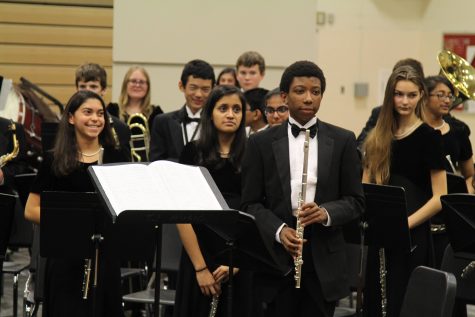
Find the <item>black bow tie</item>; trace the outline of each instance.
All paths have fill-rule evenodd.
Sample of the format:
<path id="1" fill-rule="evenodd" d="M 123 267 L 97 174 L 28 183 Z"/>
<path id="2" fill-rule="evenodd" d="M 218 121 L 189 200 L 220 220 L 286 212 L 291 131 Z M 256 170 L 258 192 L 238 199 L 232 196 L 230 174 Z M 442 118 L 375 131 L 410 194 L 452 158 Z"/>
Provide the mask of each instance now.
<path id="1" fill-rule="evenodd" d="M 191 118 L 187 115 L 186 114 L 184 120 L 185 124 L 187 124 L 192 122 L 196 122 L 198 123 L 200 122 L 200 118 Z"/>
<path id="2" fill-rule="evenodd" d="M 308 129 L 303 128 L 301 128 L 295 124 L 289 123 L 291 126 L 291 130 L 292 134 L 296 139 L 300 133 L 301 132 L 305 132 Z M 317 132 L 317 124 L 315 124 L 308 128 L 309 131 L 310 129 L 310 137 L 313 138 L 314 138 Z"/>

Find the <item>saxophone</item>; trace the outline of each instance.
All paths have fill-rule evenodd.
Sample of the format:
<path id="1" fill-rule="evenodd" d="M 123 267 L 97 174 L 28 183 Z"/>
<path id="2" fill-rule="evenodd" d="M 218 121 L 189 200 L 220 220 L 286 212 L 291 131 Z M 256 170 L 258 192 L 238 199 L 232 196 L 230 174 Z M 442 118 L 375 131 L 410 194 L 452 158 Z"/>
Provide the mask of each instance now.
<path id="1" fill-rule="evenodd" d="M 302 175 L 302 179 L 301 190 L 299 194 L 297 213 L 296 231 L 296 235 L 298 239 L 303 240 L 304 236 L 304 228 L 301 224 L 299 213 L 303 204 L 305 203 L 306 197 L 307 180 L 308 160 L 309 143 L 310 135 L 310 130 L 307 129 L 305 132 L 304 150 L 304 155 Z M 295 257 L 294 261 L 295 273 L 294 277 L 296 282 L 295 288 L 300 288 L 301 282 L 301 277 L 303 261 L 302 255 L 303 249 L 300 249 L 299 255 Z"/>
<path id="2" fill-rule="evenodd" d="M 9 126 L 8 130 L 12 131 L 12 135 L 13 147 L 12 152 L 0 156 L 0 168 L 4 167 L 6 164 L 17 156 L 19 152 L 19 143 L 17 139 L 16 132 L 16 128 L 15 124 L 11 119 L 11 123 Z"/>

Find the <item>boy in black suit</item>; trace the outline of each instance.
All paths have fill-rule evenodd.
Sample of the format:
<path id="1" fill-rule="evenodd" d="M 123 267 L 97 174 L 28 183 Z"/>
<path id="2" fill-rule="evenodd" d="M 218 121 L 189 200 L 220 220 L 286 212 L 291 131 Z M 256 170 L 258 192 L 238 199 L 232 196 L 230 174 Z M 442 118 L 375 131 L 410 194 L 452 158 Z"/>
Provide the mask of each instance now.
<path id="1" fill-rule="evenodd" d="M 167 160 L 178 161 L 184 146 L 188 143 L 199 138 L 199 120 L 201 113 L 201 109 L 205 103 L 215 83 L 215 75 L 212 66 L 203 60 L 196 59 L 187 63 L 184 68 L 178 85 L 180 90 L 184 93 L 186 104 L 178 110 L 164 114 L 159 115 L 155 117 L 151 133 L 150 152 L 150 161 L 163 160 Z"/>
<path id="2" fill-rule="evenodd" d="M 289 121 L 251 136 L 242 165 L 242 209 L 254 216 L 268 244 L 272 245 L 282 264 L 294 267 L 293 259 L 303 248 L 303 259 L 301 289 L 295 289 L 294 271 L 284 276 L 256 274 L 257 301 L 265 303 L 267 307 L 266 316 L 333 316 L 336 301 L 349 294 L 345 246 L 341 225 L 360 216 L 365 205 L 360 175 L 360 164 L 354 133 L 318 120 L 315 116 L 320 106 L 326 83 L 322 70 L 312 62 L 300 61 L 289 66 L 283 73 L 280 84 L 281 96 L 289 108 Z M 305 229 L 304 241 L 297 239 L 295 228 L 298 198 L 301 189 L 304 133 L 305 128 L 310 131 L 306 201 L 299 212 L 301 222 Z"/>

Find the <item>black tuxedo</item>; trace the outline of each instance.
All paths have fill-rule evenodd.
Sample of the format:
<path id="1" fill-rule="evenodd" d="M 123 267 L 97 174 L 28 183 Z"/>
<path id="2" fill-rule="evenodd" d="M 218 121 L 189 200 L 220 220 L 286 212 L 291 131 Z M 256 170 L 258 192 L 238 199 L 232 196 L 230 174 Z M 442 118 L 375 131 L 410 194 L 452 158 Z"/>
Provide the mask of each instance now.
<path id="1" fill-rule="evenodd" d="M 327 227 L 320 224 L 314 224 L 305 228 L 310 235 L 309 246 L 312 258 L 307 261 L 307 265 L 312 262 L 325 301 L 332 302 L 349 294 L 345 246 L 341 226 L 360 215 L 364 208 L 364 198 L 360 175 L 361 167 L 356 148 L 354 133 L 318 120 L 318 182 L 314 201 L 326 209 L 331 219 L 331 226 Z M 255 216 L 257 222 L 263 232 L 267 243 L 271 243 L 283 263 L 293 261 L 282 245 L 275 240 L 275 234 L 283 222 L 293 227 L 296 221 L 291 212 L 289 151 L 288 124 L 282 124 L 250 136 L 242 166 L 242 209 Z M 269 276 L 263 280 L 266 298 L 273 298 L 283 284 L 283 278 Z M 299 153 L 291 153 L 291 155 L 302 155 Z"/>
<path id="2" fill-rule="evenodd" d="M 150 145 L 150 161 L 167 160 L 178 161 L 179 158 L 184 147 L 182 127 L 183 127 L 183 123 L 187 115 L 186 112 L 186 106 L 184 106 L 178 110 L 156 116 L 152 126 Z"/>

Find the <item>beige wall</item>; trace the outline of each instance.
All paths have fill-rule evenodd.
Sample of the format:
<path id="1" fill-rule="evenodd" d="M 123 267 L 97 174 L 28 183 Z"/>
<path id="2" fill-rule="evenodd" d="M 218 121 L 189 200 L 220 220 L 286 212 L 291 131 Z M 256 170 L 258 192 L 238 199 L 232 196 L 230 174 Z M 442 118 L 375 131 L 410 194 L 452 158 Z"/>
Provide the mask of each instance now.
<path id="1" fill-rule="evenodd" d="M 397 60 L 408 57 L 419 59 L 423 64 L 427 75 L 438 73 L 437 54 L 441 48 L 443 32 L 475 33 L 474 16 L 475 2 L 471 0 L 275 0 L 244 0 L 236 2 L 218 0 L 140 1 L 114 1 L 113 98 L 117 99 L 123 75 L 130 64 L 141 63 L 151 72 L 153 88 L 153 101 L 162 105 L 167 111 L 175 109 L 183 103 L 183 96 L 178 92 L 177 85 L 183 63 L 194 58 L 204 58 L 216 67 L 216 74 L 224 65 L 233 65 L 238 55 L 245 50 L 256 50 L 262 53 L 270 66 L 262 86 L 268 88 L 277 86 L 283 69 L 291 62 L 302 59 L 311 59 L 321 66 L 326 74 L 328 86 L 319 115 L 322 119 L 345 127 L 358 133 L 364 124 L 372 108 L 380 103 L 385 78 Z M 354 98 L 354 86 L 356 82 L 369 83 L 369 96 L 362 98 Z M 475 117 L 470 114 L 456 114 L 473 128 Z M 325 14 L 325 23 L 317 26 L 316 11 Z"/>
<path id="2" fill-rule="evenodd" d="M 137 1 L 114 1 L 114 9 L 113 98 L 117 100 L 124 74 L 130 65 L 134 63 L 142 64 L 150 72 L 152 84 L 152 101 L 159 104 L 167 111 L 173 110 L 182 105 L 184 101 L 183 95 L 178 91 L 178 83 L 184 63 L 192 59 L 201 58 L 211 63 L 215 68 L 216 76 L 224 66 L 232 66 L 240 54 L 247 50 L 256 50 L 264 56 L 268 66 L 262 87 L 273 88 L 278 85 L 281 73 L 285 66 L 298 59 L 315 59 L 315 36 L 314 18 L 316 0 L 295 0 L 291 2 L 284 0 L 253 0 L 229 1 L 209 0 L 155 1 L 139 0 Z"/>

